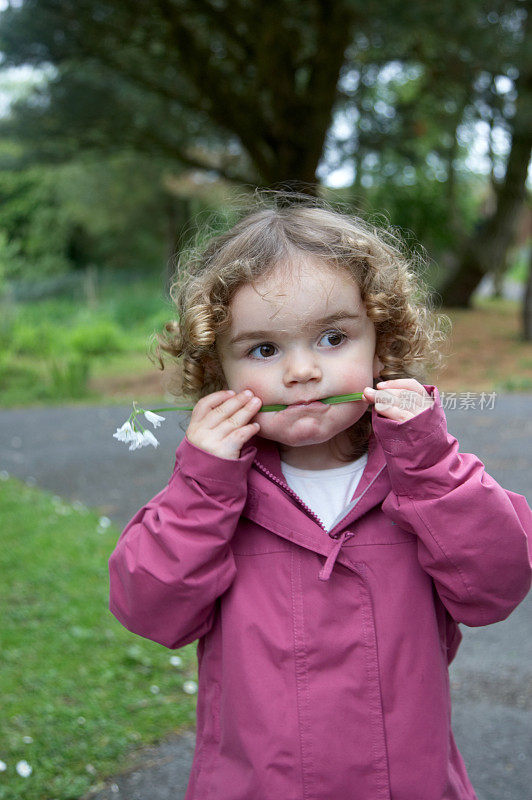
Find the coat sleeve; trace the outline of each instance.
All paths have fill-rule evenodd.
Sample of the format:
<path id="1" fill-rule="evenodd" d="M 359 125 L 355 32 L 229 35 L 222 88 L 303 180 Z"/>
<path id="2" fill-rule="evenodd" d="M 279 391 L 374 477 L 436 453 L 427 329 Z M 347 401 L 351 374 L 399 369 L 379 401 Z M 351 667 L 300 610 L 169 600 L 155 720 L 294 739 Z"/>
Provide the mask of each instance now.
<path id="1" fill-rule="evenodd" d="M 446 420 L 437 388 L 426 384 L 425 388 L 434 398 L 434 405 L 412 418 L 401 423 L 378 415 L 373 406 L 372 417 L 374 431 L 385 453 L 392 489 L 382 504 L 382 511 L 400 526 L 417 536 L 419 561 L 423 569 L 432 576 L 439 597 L 455 621 L 470 626 L 481 626 L 504 620 L 526 596 L 530 588 L 532 574 L 529 545 L 532 528 L 532 512 L 524 496 L 502 488 L 485 470 L 483 463 L 473 454 L 459 452 L 459 443 L 447 430 Z"/>
<path id="2" fill-rule="evenodd" d="M 109 560 L 110 592 L 109 609 L 128 630 L 172 649 L 182 647 L 207 633 L 213 622 L 216 601 L 230 586 L 236 575 L 236 567 L 230 544 L 247 496 L 247 475 L 257 449 L 248 445 L 237 460 L 223 459 L 196 447 L 185 437 L 177 449 L 175 467 L 168 485 L 134 515 L 123 531 Z"/>

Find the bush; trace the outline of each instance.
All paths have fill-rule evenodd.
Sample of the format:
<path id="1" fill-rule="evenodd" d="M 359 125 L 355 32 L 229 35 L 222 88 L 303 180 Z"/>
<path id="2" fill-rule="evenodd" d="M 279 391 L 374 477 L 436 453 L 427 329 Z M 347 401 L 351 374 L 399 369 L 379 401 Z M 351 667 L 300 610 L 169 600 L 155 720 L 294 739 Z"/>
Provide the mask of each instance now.
<path id="1" fill-rule="evenodd" d="M 27 390 L 33 393 L 35 385 L 41 380 L 38 370 L 6 361 L 0 363 L 0 392 L 5 392 L 8 390 L 22 393 Z"/>
<path id="2" fill-rule="evenodd" d="M 50 325 L 45 323 L 35 324 L 21 322 L 17 322 L 13 325 L 11 334 L 10 351 L 18 355 L 25 355 L 38 356 L 47 355 L 52 352 L 57 335 L 56 330 Z"/>
<path id="3" fill-rule="evenodd" d="M 26 404 L 28 400 L 33 401 L 47 399 L 46 388 L 41 375 L 37 369 L 14 363 L 5 359 L 0 365 L 0 404 L 4 407 Z"/>
<path id="4" fill-rule="evenodd" d="M 51 384 L 47 392 L 48 395 L 53 398 L 81 398 L 86 396 L 88 392 L 89 368 L 89 363 L 86 358 L 73 356 L 61 364 L 54 359 L 51 364 L 50 370 L 51 378 Z"/>
<path id="5" fill-rule="evenodd" d="M 123 336 L 117 325 L 110 321 L 102 320 L 89 325 L 78 326 L 73 332 L 70 337 L 70 346 L 81 355 L 92 356 L 100 355 L 105 356 L 114 353 L 121 352 L 126 349 Z"/>
<path id="6" fill-rule="evenodd" d="M 161 312 L 161 308 L 167 308 L 166 313 L 167 318 L 172 317 L 172 308 L 169 304 L 165 304 L 165 300 L 148 287 L 144 287 L 143 291 L 136 290 L 130 294 L 122 295 L 113 299 L 109 311 L 115 321 L 123 328 L 128 329 L 133 325 L 144 324 L 150 317 Z"/>

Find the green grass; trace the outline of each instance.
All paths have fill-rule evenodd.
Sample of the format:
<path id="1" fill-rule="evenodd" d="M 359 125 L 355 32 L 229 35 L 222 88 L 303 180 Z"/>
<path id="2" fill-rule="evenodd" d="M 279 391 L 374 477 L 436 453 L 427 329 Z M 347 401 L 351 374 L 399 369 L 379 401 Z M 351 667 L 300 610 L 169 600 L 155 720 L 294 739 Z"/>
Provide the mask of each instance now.
<path id="1" fill-rule="evenodd" d="M 0 759 L 7 767 L 0 775 L 0 800 L 71 800 L 101 787 L 103 780 L 128 766 L 137 746 L 152 743 L 177 729 L 194 726 L 196 696 L 185 693 L 182 685 L 189 679 L 197 682 L 196 643 L 175 652 L 126 631 L 108 610 L 108 559 L 120 533 L 106 518 L 80 504 L 68 504 L 60 498 L 0 473 L 0 569 L 2 576 L 0 592 L 2 610 L 0 692 L 2 700 L 2 724 L 0 730 Z M 27 778 L 17 775 L 16 764 L 24 759 L 33 769 Z M 173 666 L 169 659 L 178 654 L 182 659 L 182 666 Z"/>

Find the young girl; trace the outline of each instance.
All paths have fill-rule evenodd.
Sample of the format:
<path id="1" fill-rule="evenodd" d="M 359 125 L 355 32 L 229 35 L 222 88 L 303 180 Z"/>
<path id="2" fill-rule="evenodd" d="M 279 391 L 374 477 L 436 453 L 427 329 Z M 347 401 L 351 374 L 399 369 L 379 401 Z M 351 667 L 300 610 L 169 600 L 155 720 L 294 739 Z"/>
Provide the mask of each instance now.
<path id="1" fill-rule="evenodd" d="M 459 452 L 459 443 L 448 431 L 437 387 L 419 382 L 441 336 L 430 320 L 415 272 L 394 238 L 310 198 L 278 203 L 265 201 L 195 256 L 173 290 L 180 320 L 167 324 L 162 349 L 183 360 L 181 393 L 197 400 L 169 482 L 126 526 L 110 559 L 110 610 L 128 630 L 174 649 L 198 640 L 197 742 L 185 800 L 472 800 L 476 797 L 452 734 L 448 669 L 462 639 L 458 623 L 479 627 L 505 619 L 526 595 L 532 578 L 526 538 L 532 529 L 532 514 L 524 497 L 499 486 L 475 455 Z M 363 400 L 326 405 L 324 398 L 363 391 Z M 279 411 L 260 411 L 270 403 L 287 406 Z"/>

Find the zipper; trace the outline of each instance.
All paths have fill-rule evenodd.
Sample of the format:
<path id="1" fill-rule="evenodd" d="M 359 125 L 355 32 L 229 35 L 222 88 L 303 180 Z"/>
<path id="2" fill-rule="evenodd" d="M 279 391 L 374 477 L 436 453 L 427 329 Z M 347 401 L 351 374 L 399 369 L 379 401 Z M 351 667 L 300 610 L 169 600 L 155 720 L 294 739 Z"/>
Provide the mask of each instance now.
<path id="1" fill-rule="evenodd" d="M 296 493 L 284 482 L 278 478 L 259 462 L 255 460 L 255 463 L 261 470 L 265 474 L 278 485 L 287 490 L 299 503 L 303 508 L 307 510 L 310 514 L 319 524 L 322 529 L 327 533 L 330 538 L 335 540 L 335 543 L 318 574 L 318 578 L 323 581 L 329 580 L 334 565 L 338 554 L 344 542 L 355 534 L 350 531 L 344 531 L 343 533 L 331 534 L 325 527 L 321 519 L 315 513 L 312 509 L 308 507 Z"/>
<path id="2" fill-rule="evenodd" d="M 319 524 L 322 529 L 328 534 L 329 534 L 322 521 L 315 513 L 312 509 L 307 506 L 303 501 L 286 483 L 282 481 L 259 462 L 255 459 L 255 463 L 261 470 L 264 473 L 277 484 L 288 491 L 292 497 L 294 497 L 310 514 Z M 337 536 L 333 536 L 332 538 L 337 538 Z"/>
<path id="3" fill-rule="evenodd" d="M 323 581 L 329 580 L 334 565 L 339 552 L 345 541 L 355 535 L 354 532 L 348 531 L 341 533 L 331 534 L 325 527 L 322 521 L 311 508 L 307 506 L 301 498 L 283 481 L 276 476 L 262 464 L 256 460 L 254 462 L 259 469 L 278 485 L 289 492 L 298 502 L 319 524 L 322 529 L 327 533 L 330 538 L 335 540 L 335 544 L 327 557 L 325 562 L 318 575 L 319 579 Z M 378 475 L 382 471 L 383 467 L 371 482 L 361 496 L 362 497 L 370 487 Z"/>

